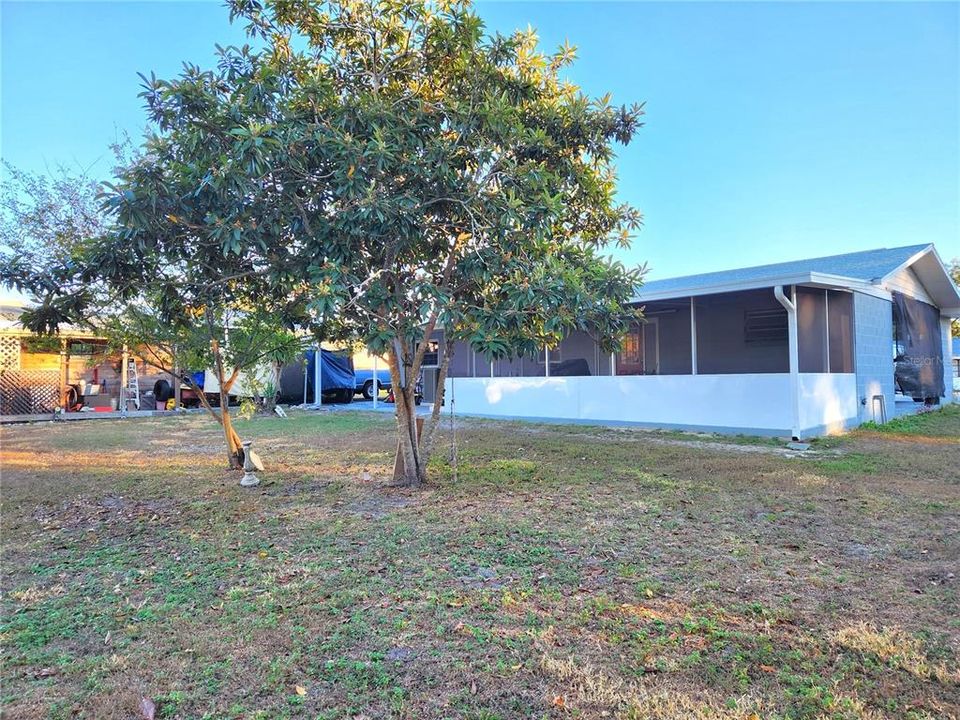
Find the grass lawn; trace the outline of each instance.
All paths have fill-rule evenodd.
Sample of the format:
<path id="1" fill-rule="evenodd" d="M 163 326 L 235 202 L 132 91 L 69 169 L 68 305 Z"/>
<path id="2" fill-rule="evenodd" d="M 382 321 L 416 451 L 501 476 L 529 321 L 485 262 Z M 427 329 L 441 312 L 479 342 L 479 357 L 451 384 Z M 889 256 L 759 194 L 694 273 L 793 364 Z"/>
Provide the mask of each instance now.
<path id="1" fill-rule="evenodd" d="M 268 468 L 260 488 L 244 491 L 226 469 L 217 428 L 204 416 L 3 427 L 2 432 L 2 711 L 5 718 L 141 718 L 141 697 L 153 700 L 158 718 L 635 718 L 960 718 L 960 411 L 924 416 L 893 433 L 869 430 L 815 444 L 809 453 L 786 455 L 778 445 L 616 429 L 460 420 L 457 479 L 448 463 L 450 432 L 441 439 L 430 486 L 417 492 L 386 487 L 394 442 L 392 419 L 382 415 L 342 410 L 237 422 L 240 434 L 253 439 Z"/>
<path id="2" fill-rule="evenodd" d="M 946 437 L 956 439 L 958 435 L 958 424 L 960 424 L 960 405 L 953 404 L 936 411 L 912 415 L 902 416 L 882 425 L 867 423 L 863 430 L 874 430 L 881 433 L 899 435 L 918 435 Z"/>

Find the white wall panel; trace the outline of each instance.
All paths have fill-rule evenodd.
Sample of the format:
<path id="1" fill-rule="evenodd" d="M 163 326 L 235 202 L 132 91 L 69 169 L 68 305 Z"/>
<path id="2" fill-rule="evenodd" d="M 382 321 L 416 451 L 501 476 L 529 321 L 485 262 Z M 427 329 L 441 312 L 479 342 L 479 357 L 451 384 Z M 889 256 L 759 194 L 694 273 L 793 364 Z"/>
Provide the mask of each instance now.
<path id="1" fill-rule="evenodd" d="M 530 378 L 455 378 L 447 380 L 447 397 L 455 396 L 456 412 L 468 415 L 550 419 L 589 422 L 635 423 L 653 426 L 715 429 L 719 431 L 753 431 L 788 435 L 792 426 L 789 374 L 762 374 Z M 802 429 L 835 431 L 855 424 L 858 412 L 855 374 L 800 374 L 800 407 Z"/>
<path id="2" fill-rule="evenodd" d="M 800 373 L 799 378 L 799 398 L 800 426 L 802 430 L 825 431 L 828 435 L 856 425 L 859 412 L 856 375 L 852 373 Z"/>

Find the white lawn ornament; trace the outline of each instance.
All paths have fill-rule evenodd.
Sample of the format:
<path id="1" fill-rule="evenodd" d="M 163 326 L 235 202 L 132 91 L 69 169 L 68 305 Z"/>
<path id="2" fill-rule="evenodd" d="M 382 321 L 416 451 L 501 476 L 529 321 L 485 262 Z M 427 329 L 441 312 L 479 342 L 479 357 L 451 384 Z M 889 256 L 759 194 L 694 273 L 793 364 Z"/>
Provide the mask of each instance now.
<path id="1" fill-rule="evenodd" d="M 254 472 L 256 470 L 263 471 L 264 467 L 258 456 L 251 450 L 252 441 L 242 441 L 243 453 L 243 463 L 244 475 L 240 482 L 241 487 L 253 487 L 258 485 L 260 481 Z"/>

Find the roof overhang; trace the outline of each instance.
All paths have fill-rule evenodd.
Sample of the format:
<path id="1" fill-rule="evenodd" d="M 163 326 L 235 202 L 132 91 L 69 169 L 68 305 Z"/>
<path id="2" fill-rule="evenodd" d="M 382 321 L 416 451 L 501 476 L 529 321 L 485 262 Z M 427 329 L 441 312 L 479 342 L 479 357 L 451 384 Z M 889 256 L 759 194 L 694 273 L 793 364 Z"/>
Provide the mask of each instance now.
<path id="1" fill-rule="evenodd" d="M 79 340 L 101 340 L 103 337 L 92 331 L 71 326 L 63 326 L 53 337 L 68 340 L 74 339 Z M 0 336 L 11 337 L 35 337 L 36 334 L 24 328 L 18 321 L 8 320 L 0 320 Z"/>
<path id="2" fill-rule="evenodd" d="M 816 272 L 805 272 L 785 275 L 773 275 L 761 278 L 755 278 L 745 281 L 707 285 L 701 284 L 674 288 L 668 291 L 645 292 L 642 286 L 632 303 L 642 303 L 666 300 L 675 300 L 684 298 L 769 288 L 777 286 L 799 285 L 860 292 L 884 299 L 891 299 L 890 292 L 876 285 L 852 278 Z"/>
<path id="3" fill-rule="evenodd" d="M 960 291 L 954 283 L 933 244 L 931 244 L 914 255 L 896 269 L 877 281 L 877 286 L 882 286 L 893 276 L 906 268 L 910 268 L 914 272 L 928 294 L 940 310 L 941 315 L 947 317 L 960 317 Z"/>

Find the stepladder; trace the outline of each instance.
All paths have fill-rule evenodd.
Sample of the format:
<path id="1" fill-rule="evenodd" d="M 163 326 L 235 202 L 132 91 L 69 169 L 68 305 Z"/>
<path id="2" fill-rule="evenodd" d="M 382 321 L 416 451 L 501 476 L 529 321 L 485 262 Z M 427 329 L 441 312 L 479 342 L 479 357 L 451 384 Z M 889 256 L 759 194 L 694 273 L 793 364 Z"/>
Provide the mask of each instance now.
<path id="1" fill-rule="evenodd" d="M 124 389 L 124 396 L 121 409 L 125 411 L 129 409 L 128 405 L 132 402 L 134 409 L 139 410 L 141 405 L 141 401 L 139 381 L 136 360 L 132 357 L 127 359 L 126 374 L 126 383 Z"/>

